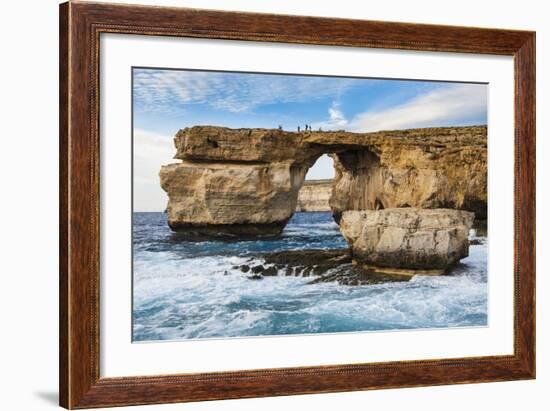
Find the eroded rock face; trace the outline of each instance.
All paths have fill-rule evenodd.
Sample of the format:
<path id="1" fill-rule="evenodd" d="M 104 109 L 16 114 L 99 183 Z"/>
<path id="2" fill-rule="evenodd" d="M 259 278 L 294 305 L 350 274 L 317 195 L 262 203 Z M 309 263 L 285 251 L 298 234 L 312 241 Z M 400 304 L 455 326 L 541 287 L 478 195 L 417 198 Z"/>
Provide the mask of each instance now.
<path id="1" fill-rule="evenodd" d="M 184 162 L 163 167 L 160 174 L 162 186 L 169 196 L 168 221 L 172 229 L 207 234 L 229 234 L 278 235 L 296 209 L 299 191 L 307 171 L 322 154 L 329 153 L 335 161 L 336 172 L 329 203 L 337 222 L 346 210 L 372 210 L 397 207 L 442 208 L 462 209 L 472 211 L 480 218 L 486 217 L 487 153 L 486 126 L 417 129 L 368 133 L 355 133 L 340 131 L 295 133 L 274 129 L 232 129 L 209 126 L 198 126 L 180 130 L 175 137 L 176 157 Z"/>
<path id="2" fill-rule="evenodd" d="M 207 235 L 276 235 L 280 233 L 295 210 L 298 192 L 308 168 L 293 167 L 288 162 L 261 164 L 234 163 L 229 165 L 222 163 L 186 162 L 179 164 L 173 164 L 162 167 L 160 174 L 162 188 L 168 193 L 170 199 L 167 208 L 169 226 L 174 230 Z"/>
<path id="3" fill-rule="evenodd" d="M 175 159 L 190 160 L 230 162 L 272 162 L 291 161 L 292 163 L 311 166 L 320 155 L 324 152 L 322 147 L 315 147 L 306 141 L 307 133 L 297 133 L 274 129 L 234 129 L 211 126 L 197 126 L 179 130 L 174 139 L 176 150 Z"/>
<path id="4" fill-rule="evenodd" d="M 474 213 L 458 210 L 438 209 L 395 208 L 382 210 L 347 211 L 342 214 L 340 229 L 345 239 L 350 245 L 354 262 L 366 268 L 381 272 L 409 275 L 420 274 L 442 274 L 446 268 L 468 255 L 468 234 L 474 219 Z"/>
<path id="5" fill-rule="evenodd" d="M 340 214 L 347 210 L 371 210 L 402 207 L 435 208 L 451 208 L 475 212 L 477 218 L 486 220 L 487 210 L 487 151 L 485 127 L 424 129 L 377 133 L 380 137 L 379 141 L 361 150 L 346 151 L 333 156 L 336 172 L 335 180 L 330 204 L 337 220 Z"/>

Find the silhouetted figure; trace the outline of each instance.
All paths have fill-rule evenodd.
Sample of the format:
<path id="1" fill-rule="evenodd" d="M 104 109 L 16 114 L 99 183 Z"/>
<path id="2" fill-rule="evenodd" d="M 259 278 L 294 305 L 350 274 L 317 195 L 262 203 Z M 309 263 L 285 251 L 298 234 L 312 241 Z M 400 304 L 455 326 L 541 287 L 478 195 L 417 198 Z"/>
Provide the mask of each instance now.
<path id="1" fill-rule="evenodd" d="M 297 129 L 298 132 L 300 132 L 300 126 L 298 126 Z"/>
<path id="2" fill-rule="evenodd" d="M 282 125 L 279 125 L 278 128 L 280 130 L 282 130 Z"/>

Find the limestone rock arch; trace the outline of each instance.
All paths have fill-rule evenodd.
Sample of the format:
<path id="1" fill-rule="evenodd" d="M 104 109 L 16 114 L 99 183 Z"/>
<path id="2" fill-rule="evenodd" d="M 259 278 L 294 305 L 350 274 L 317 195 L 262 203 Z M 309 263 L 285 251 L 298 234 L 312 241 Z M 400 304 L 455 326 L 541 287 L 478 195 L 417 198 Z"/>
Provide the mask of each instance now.
<path id="1" fill-rule="evenodd" d="M 329 154 L 333 157 L 336 173 L 333 183 L 330 205 L 337 223 L 345 211 L 413 207 L 430 209 L 437 208 L 449 208 L 472 211 L 480 218 L 486 218 L 487 154 L 487 127 L 481 126 L 418 129 L 365 133 L 354 133 L 343 131 L 316 132 L 310 131 L 297 133 L 276 129 L 233 129 L 210 126 L 196 126 L 180 130 L 174 139 L 176 150 L 175 158 L 182 162 L 163 166 L 160 172 L 161 187 L 168 193 L 168 223 L 173 230 L 198 234 L 270 236 L 280 234 L 295 210 L 299 191 L 308 170 L 322 154 Z"/>

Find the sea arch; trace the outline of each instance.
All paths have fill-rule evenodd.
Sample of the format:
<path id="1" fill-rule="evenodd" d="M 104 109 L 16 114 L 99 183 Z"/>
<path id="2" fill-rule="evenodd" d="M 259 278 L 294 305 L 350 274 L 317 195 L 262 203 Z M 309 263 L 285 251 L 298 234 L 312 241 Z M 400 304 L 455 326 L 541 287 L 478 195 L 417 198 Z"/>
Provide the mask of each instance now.
<path id="1" fill-rule="evenodd" d="M 318 131 L 290 132 L 278 129 L 234 129 L 211 126 L 197 126 L 180 130 L 175 137 L 176 158 L 182 162 L 163 166 L 160 172 L 161 185 L 168 195 L 168 223 L 173 230 L 200 234 L 270 236 L 279 234 L 295 211 L 298 195 L 308 170 L 322 154 L 330 154 L 333 158 L 336 172 L 329 203 L 335 219 L 339 223 L 343 212 L 351 210 L 370 210 L 405 207 L 462 209 L 475 212 L 478 218 L 486 218 L 487 152 L 486 126 L 431 128 L 363 133 L 353 133 L 345 131 Z"/>

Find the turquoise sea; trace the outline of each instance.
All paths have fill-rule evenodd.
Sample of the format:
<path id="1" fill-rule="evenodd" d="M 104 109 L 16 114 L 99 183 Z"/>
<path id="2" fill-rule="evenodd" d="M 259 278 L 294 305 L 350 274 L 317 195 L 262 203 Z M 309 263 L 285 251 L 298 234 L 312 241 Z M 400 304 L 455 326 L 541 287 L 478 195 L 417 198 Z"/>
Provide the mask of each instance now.
<path id="1" fill-rule="evenodd" d="M 477 237 L 476 245 L 470 245 L 470 255 L 444 276 L 415 276 L 410 281 L 354 286 L 340 285 L 336 283 L 307 284 L 312 278 L 279 276 L 266 277 L 261 280 L 250 280 L 246 274 L 233 267 L 246 262 L 252 257 L 260 265 L 262 253 L 285 250 L 346 248 L 346 243 L 329 213 L 296 213 L 279 238 L 225 241 L 218 240 L 194 241 L 170 230 L 164 213 L 143 213 L 135 212 L 133 234 L 133 341 L 140 341 L 234 337 L 430 328 L 483 326 L 487 324 L 487 242 L 485 237 Z"/>

